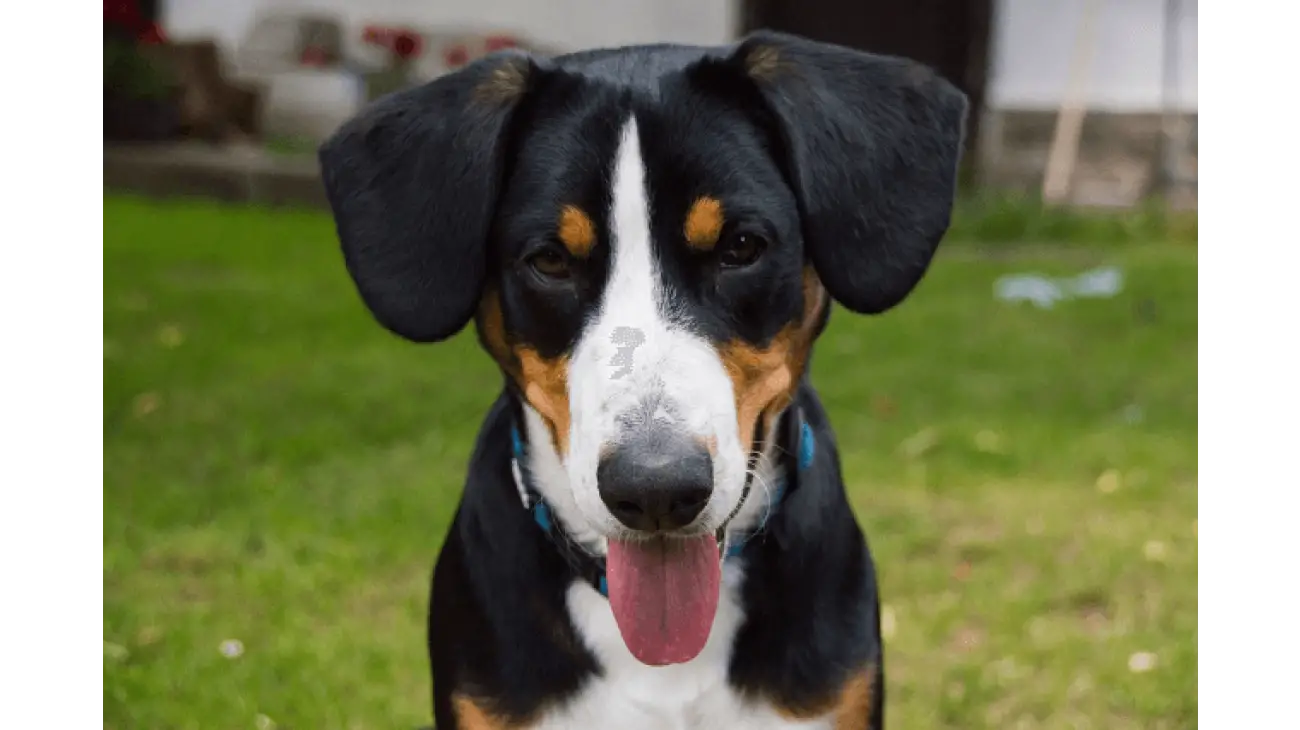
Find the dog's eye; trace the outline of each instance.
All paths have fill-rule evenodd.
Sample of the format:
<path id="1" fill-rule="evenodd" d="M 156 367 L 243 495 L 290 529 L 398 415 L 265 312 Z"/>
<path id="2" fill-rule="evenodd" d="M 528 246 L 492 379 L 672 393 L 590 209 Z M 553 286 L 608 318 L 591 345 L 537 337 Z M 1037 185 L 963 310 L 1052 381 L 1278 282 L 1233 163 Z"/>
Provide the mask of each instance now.
<path id="1" fill-rule="evenodd" d="M 561 253 L 552 249 L 544 249 L 528 258 L 527 263 L 534 271 L 544 278 L 560 280 L 571 278 L 572 272 L 569 259 Z"/>
<path id="2" fill-rule="evenodd" d="M 760 257 L 767 247 L 767 243 L 763 238 L 751 233 L 735 233 L 725 237 L 718 247 L 719 260 L 722 266 L 729 268 L 739 268 L 751 265 Z"/>

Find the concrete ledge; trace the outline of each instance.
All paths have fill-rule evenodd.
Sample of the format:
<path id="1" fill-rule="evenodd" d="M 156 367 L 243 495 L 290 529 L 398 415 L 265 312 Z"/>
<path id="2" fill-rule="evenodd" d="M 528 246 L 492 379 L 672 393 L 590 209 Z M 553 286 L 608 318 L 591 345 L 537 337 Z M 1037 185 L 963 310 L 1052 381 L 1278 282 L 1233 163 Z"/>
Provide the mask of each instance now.
<path id="1" fill-rule="evenodd" d="M 109 190 L 127 191 L 154 197 L 201 197 L 233 202 L 275 206 L 326 208 L 327 204 L 314 155 L 275 153 L 254 145 L 211 145 L 194 142 L 159 144 L 107 144 L 104 153 L 104 187 Z M 1135 205 L 1146 195 L 1156 171 L 1154 150 L 1158 139 L 1158 117 L 1140 117 L 1127 120 L 1131 130 L 1126 134 L 1103 131 L 1121 127 L 1126 120 L 1101 118 L 1097 126 L 1103 130 L 1100 143 L 1081 150 L 1070 202 L 1077 205 L 1124 208 Z M 1040 186 L 1053 117 L 1045 113 L 1010 120 L 1013 130 L 999 129 L 1008 120 L 997 119 L 986 128 L 1003 139 L 984 139 L 980 182 L 994 188 L 1031 191 Z M 1176 208 L 1196 209 L 1196 160 L 1194 143 L 1185 158 L 1180 183 L 1171 197 Z"/>
<path id="2" fill-rule="evenodd" d="M 1152 194 L 1164 193 L 1175 207 L 1195 209 L 1197 174 L 1197 115 L 1191 112 L 1178 115 L 1174 131 L 1181 142 L 1172 170 L 1173 184 L 1169 190 L 1162 187 L 1162 150 L 1166 120 L 1159 114 L 1125 114 L 1091 111 L 1084 117 L 1078 152 L 1078 160 L 1071 182 L 1072 205 L 1129 208 Z M 979 180 L 983 185 L 997 189 L 1035 191 L 1041 186 L 1057 118 L 1057 111 L 1002 109 L 988 109 L 982 121 L 978 155 Z"/>
<path id="3" fill-rule="evenodd" d="M 1086 155 L 1106 155 L 1117 154 L 1131 156 L 1154 155 L 1160 145 L 1165 122 L 1164 117 L 1157 113 L 1120 113 L 1090 110 L 1084 117 L 1080 137 L 1080 153 Z M 1057 110 L 990 109 L 985 111 L 985 119 L 992 123 L 1001 136 L 1000 143 L 1009 149 L 1045 149 L 1050 146 L 1058 114 Z M 1177 123 L 1188 143 L 1186 152 L 1194 156 L 1197 151 L 1197 139 L 1194 131 L 1197 124 L 1197 113 L 1181 113 L 1176 116 Z"/>
<path id="4" fill-rule="evenodd" d="M 231 202 L 253 203 L 262 205 L 324 208 L 327 204 L 315 159 L 311 155 L 296 156 L 271 153 L 257 147 L 245 146 L 213 146 L 194 143 L 177 143 L 161 145 L 106 145 L 104 152 L 104 187 L 108 190 L 126 191 L 157 197 L 202 197 Z"/>

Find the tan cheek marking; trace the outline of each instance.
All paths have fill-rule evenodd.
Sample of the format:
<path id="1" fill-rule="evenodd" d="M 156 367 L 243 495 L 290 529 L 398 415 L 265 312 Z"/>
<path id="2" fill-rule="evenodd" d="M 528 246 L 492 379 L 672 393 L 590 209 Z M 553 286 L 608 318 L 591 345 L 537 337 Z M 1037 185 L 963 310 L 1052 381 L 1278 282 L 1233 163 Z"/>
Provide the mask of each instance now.
<path id="1" fill-rule="evenodd" d="M 738 436 L 744 444 L 754 433 L 755 425 L 760 413 L 777 400 L 782 393 L 792 390 L 793 376 L 787 365 L 787 339 L 783 331 L 767 349 L 761 350 L 745 344 L 733 343 L 724 347 L 721 353 L 723 364 L 732 382 L 736 403 Z"/>
<path id="2" fill-rule="evenodd" d="M 876 671 L 874 665 L 869 665 L 862 670 L 853 674 L 828 701 L 809 707 L 799 707 L 776 704 L 775 708 L 782 717 L 794 721 L 808 721 L 822 718 L 828 715 L 833 719 L 835 730 L 867 730 L 874 697 Z"/>
<path id="3" fill-rule="evenodd" d="M 701 250 L 710 250 L 715 246 L 720 237 L 724 222 L 722 203 L 716 199 L 705 196 L 697 199 L 689 210 L 684 223 L 684 234 L 687 242 L 691 247 Z"/>
<path id="4" fill-rule="evenodd" d="M 512 356 L 506 336 L 499 295 L 493 290 L 488 290 L 481 299 L 476 321 L 480 343 L 500 366 L 508 371 L 513 370 Z"/>
<path id="5" fill-rule="evenodd" d="M 525 725 L 513 725 L 487 711 L 472 699 L 464 695 L 457 694 L 452 697 L 453 706 L 459 730 L 520 730 Z"/>
<path id="6" fill-rule="evenodd" d="M 744 343 L 731 343 L 721 349 L 723 364 L 732 380 L 736 401 L 738 434 L 742 442 L 754 433 L 756 421 L 764 436 L 770 432 L 776 419 L 791 401 L 799 378 L 804 371 L 812 344 L 815 326 L 826 304 L 824 288 L 809 267 L 804 273 L 804 309 L 800 321 L 781 331 L 766 349 L 761 350 Z"/>
<path id="7" fill-rule="evenodd" d="M 517 348 L 516 353 L 520 366 L 519 381 L 527 400 L 547 422 L 557 449 L 561 455 L 566 454 L 570 419 L 567 384 L 568 357 L 563 356 L 554 360 L 547 360 L 530 348 Z"/>
<path id="8" fill-rule="evenodd" d="M 573 205 L 565 205 L 561 211 L 557 233 L 562 244 L 575 256 L 584 258 L 589 255 L 596 242 L 596 236 L 595 227 L 590 217 L 578 207 Z"/>
<path id="9" fill-rule="evenodd" d="M 567 381 L 568 359 L 564 357 L 549 361 L 530 347 L 511 347 L 506 335 L 499 295 L 490 289 L 481 300 L 476 321 L 479 338 L 484 348 L 498 363 L 502 370 L 520 386 L 526 399 L 542 416 L 551 432 L 552 439 L 561 454 L 566 453 L 569 424 Z"/>

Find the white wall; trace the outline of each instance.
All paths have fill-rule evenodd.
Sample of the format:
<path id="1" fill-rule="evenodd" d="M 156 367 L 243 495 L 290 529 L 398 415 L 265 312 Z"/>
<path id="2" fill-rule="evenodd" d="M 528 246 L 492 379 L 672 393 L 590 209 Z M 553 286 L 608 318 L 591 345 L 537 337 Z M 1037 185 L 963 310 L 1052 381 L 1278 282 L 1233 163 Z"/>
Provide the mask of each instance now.
<path id="1" fill-rule="evenodd" d="M 238 47 L 253 17 L 255 8 L 266 3 L 255 0 L 161 0 L 162 24 L 167 33 L 178 40 L 213 37 L 224 51 Z"/>
<path id="2" fill-rule="evenodd" d="M 259 11 L 306 10 L 335 14 L 348 24 L 403 22 L 424 26 L 471 27 L 518 33 L 542 45 L 564 51 L 598 46 L 665 41 L 708 44 L 725 43 L 735 35 L 737 0 L 164 0 L 164 25 L 175 37 L 215 36 L 224 48 L 236 48 Z"/>
<path id="3" fill-rule="evenodd" d="M 474 27 L 518 33 L 560 51 L 596 46 L 662 41 L 713 44 L 731 41 L 737 26 L 739 0 L 164 0 L 165 26 L 175 37 L 214 36 L 229 50 L 237 47 L 260 9 L 325 11 L 338 15 L 351 25 L 367 22 L 408 22 L 425 26 Z M 1075 33 L 1085 0 L 996 0 L 988 101 L 991 106 L 1006 108 L 1053 108 L 1059 101 L 1067 81 Z M 1104 5 L 1099 15 L 1087 97 L 1091 107 L 1122 111 L 1152 111 L 1160 109 L 1164 0 L 1096 0 Z M 1183 0 L 1179 36 L 1181 48 L 1179 97 L 1184 108 L 1197 108 L 1197 0 Z"/>
<path id="4" fill-rule="evenodd" d="M 1085 0 L 996 0 L 988 101 L 990 106 L 1022 109 L 1055 108 L 1067 84 L 1077 29 Z M 1094 26 L 1095 38 L 1086 97 L 1091 108 L 1118 111 L 1156 111 L 1161 108 L 1164 17 L 1165 0 L 1096 0 L 1102 4 Z M 1197 109 L 1197 0 L 1182 0 L 1178 30 L 1179 57 L 1177 95 L 1183 109 Z"/>

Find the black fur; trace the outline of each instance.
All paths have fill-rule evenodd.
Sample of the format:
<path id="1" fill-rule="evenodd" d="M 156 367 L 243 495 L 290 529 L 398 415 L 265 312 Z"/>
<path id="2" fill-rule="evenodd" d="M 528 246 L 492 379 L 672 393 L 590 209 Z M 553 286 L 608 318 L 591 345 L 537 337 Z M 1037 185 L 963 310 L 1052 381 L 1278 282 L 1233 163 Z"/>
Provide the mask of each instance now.
<path id="1" fill-rule="evenodd" d="M 457 728 L 449 699 L 453 690 L 493 699 L 489 708 L 507 721 L 520 721 L 581 691 L 584 682 L 602 671 L 582 644 L 566 612 L 565 589 L 579 577 L 521 508 L 509 470 L 509 427 L 516 415 L 513 398 L 504 394 L 488 413 L 470 463 L 464 496 L 434 573 L 428 626 L 436 727 Z M 801 411 L 811 427 L 818 446 L 812 467 L 800 473 L 787 463 L 787 497 L 761 534 L 748 545 L 743 600 L 748 619 L 737 635 L 730 670 L 732 684 L 741 691 L 794 708 L 816 707 L 830 701 L 853 670 L 872 664 L 876 670 L 871 729 L 882 727 L 884 672 L 875 568 L 844 492 L 833 432 L 813 388 L 804 382 L 791 409 Z M 787 423 L 784 451 L 792 455 L 797 436 L 793 419 Z"/>
<path id="2" fill-rule="evenodd" d="M 399 335 L 418 342 L 443 340 L 462 329 L 476 309 L 487 267 L 484 244 L 493 218 L 505 165 L 504 140 L 516 100 L 476 98 L 476 94 L 503 65 L 516 64 L 526 79 L 535 76 L 536 62 L 518 53 L 506 52 L 481 59 L 460 72 L 421 87 L 382 98 L 336 132 L 319 150 L 324 187 L 333 212 L 346 263 L 363 299 L 380 323 Z"/>
<path id="3" fill-rule="evenodd" d="M 746 39 L 722 62 L 705 64 L 694 71 L 716 88 L 732 89 L 752 78 L 784 141 L 787 165 L 800 201 L 809 256 L 829 293 L 845 307 L 860 313 L 880 313 L 898 304 L 918 284 L 949 224 L 967 108 L 965 95 L 930 69 L 905 59 L 861 53 L 773 32 L 757 32 Z M 758 54 L 770 54 L 769 67 L 752 76 L 745 71 Z"/>
<path id="4" fill-rule="evenodd" d="M 875 673 L 870 727 L 877 730 L 883 725 L 884 671 L 875 567 L 845 494 L 840 471 L 838 450 L 829 421 L 811 385 L 805 379 L 792 406 L 811 426 L 817 445 L 812 467 L 802 473 L 788 468 L 789 493 L 766 527 L 765 535 L 749 547 L 743 596 L 747 619 L 736 637 L 730 669 L 731 683 L 751 693 L 775 699 L 792 708 L 814 707 L 829 701 L 853 671 L 869 664 Z M 796 444 L 795 421 L 787 417 L 786 450 Z"/>
<path id="5" fill-rule="evenodd" d="M 580 691 L 583 681 L 600 671 L 593 657 L 580 647 L 565 608 L 565 590 L 577 576 L 521 506 L 510 471 L 510 427 L 518 415 L 511 397 L 503 395 L 488 413 L 470 463 L 463 499 L 437 562 L 432 584 L 428 629 L 429 652 L 434 679 L 434 710 L 436 727 L 449 730 L 457 727 L 450 705 L 451 691 L 469 692 L 476 697 L 492 699 L 491 710 L 505 718 L 522 719 L 549 704 Z"/>
<path id="6" fill-rule="evenodd" d="M 960 92 L 918 64 L 764 32 L 728 48 L 653 46 L 583 52 L 546 61 L 500 53 L 426 85 L 382 99 L 325 143 L 319 157 L 346 262 L 366 305 L 386 328 L 415 341 L 441 341 L 465 326 L 486 292 L 498 299 L 507 340 L 554 359 L 571 351 L 606 287 L 611 260 L 607 245 L 572 263 L 573 276 L 560 282 L 541 279 L 525 264 L 538 250 L 553 250 L 557 210 L 571 203 L 590 213 L 599 241 L 609 240 L 611 164 L 626 118 L 636 117 L 651 200 L 653 252 L 676 308 L 699 335 L 716 343 L 740 341 L 760 348 L 804 313 L 804 269 L 811 265 L 831 296 L 853 311 L 875 314 L 896 305 L 916 286 L 948 224 L 967 102 Z M 437 727 L 453 729 L 452 692 L 468 693 L 504 720 L 523 720 L 579 692 L 602 668 L 581 643 L 565 609 L 565 589 L 578 576 L 520 505 L 510 471 L 510 427 L 520 418 L 521 389 L 510 379 L 486 418 L 469 469 L 464 496 L 435 570 L 428 624 Z M 883 725 L 883 666 L 874 565 L 844 492 L 832 430 L 805 376 L 785 417 L 784 450 L 797 444 L 796 408 L 809 421 L 819 447 L 813 466 L 800 473 L 787 463 L 789 491 L 778 513 L 746 549 L 744 623 L 735 639 L 729 676 L 734 689 L 793 708 L 823 707 L 853 671 L 876 666 L 870 727 Z M 770 246 L 754 265 L 737 270 L 721 268 L 716 252 L 692 250 L 682 242 L 681 221 L 699 195 L 717 196 L 726 212 L 726 235 L 757 234 Z M 482 89 L 504 68 L 520 76 L 515 94 L 484 96 Z"/>

